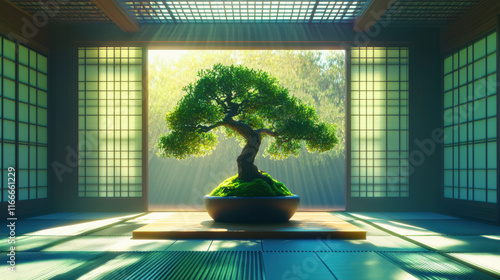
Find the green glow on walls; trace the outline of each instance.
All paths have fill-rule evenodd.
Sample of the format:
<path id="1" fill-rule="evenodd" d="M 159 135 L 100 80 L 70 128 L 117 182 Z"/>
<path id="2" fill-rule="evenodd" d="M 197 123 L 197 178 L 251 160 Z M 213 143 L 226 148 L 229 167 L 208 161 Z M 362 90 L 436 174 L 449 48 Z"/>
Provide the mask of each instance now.
<path id="1" fill-rule="evenodd" d="M 370 47 L 366 48 L 353 48 L 351 54 L 351 167 L 351 197 L 409 197 L 408 168 L 408 130 L 409 66 L 409 49 L 402 47 Z"/>
<path id="2" fill-rule="evenodd" d="M 79 197 L 142 197 L 142 106 L 143 102 L 142 79 L 142 48 L 130 47 L 88 47 L 79 49 L 78 55 L 79 123 L 79 184 L 78 191 Z"/>
<path id="3" fill-rule="evenodd" d="M 444 161 L 444 197 L 456 199 L 495 203 L 497 202 L 497 73 L 497 33 L 492 33 L 464 47 L 445 58 L 443 67 L 444 73 L 444 122 L 445 138 Z"/>

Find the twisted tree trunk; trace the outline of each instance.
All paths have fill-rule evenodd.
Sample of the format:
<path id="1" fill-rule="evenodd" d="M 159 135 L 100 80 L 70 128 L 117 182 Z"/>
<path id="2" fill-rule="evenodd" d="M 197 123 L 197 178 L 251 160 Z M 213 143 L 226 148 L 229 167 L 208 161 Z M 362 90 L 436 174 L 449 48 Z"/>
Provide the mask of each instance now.
<path id="1" fill-rule="evenodd" d="M 271 179 L 259 172 L 259 171 L 254 162 L 260 146 L 261 144 L 261 135 L 255 131 L 255 134 L 247 139 L 247 143 L 243 149 L 240 155 L 237 159 L 238 171 L 238 178 L 243 181 L 248 182 L 258 178 L 262 179 L 270 185 L 272 186 L 273 182 Z"/>
<path id="2" fill-rule="evenodd" d="M 229 118 L 225 121 L 224 125 L 229 127 L 235 130 L 241 134 L 247 141 L 240 155 L 237 159 L 238 173 L 238 178 L 243 181 L 248 182 L 258 178 L 262 179 L 270 185 L 274 183 L 271 179 L 263 175 L 254 164 L 255 159 L 260 147 L 262 138 L 260 131 L 255 130 L 246 124 L 232 120 Z"/>

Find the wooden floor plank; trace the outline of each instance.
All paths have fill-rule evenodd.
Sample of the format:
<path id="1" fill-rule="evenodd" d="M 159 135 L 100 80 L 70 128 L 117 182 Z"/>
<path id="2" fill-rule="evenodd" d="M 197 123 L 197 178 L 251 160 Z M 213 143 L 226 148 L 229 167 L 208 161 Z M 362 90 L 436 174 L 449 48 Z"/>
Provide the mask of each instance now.
<path id="1" fill-rule="evenodd" d="M 214 222 L 206 212 L 178 212 L 166 218 L 158 220 L 133 231 L 133 238 L 136 239 L 290 239 L 307 238 L 312 239 L 316 238 L 341 239 L 366 239 L 366 231 L 359 228 L 350 223 L 339 218 L 327 212 L 298 212 L 288 223 L 264 224 L 246 224 L 220 223 Z"/>

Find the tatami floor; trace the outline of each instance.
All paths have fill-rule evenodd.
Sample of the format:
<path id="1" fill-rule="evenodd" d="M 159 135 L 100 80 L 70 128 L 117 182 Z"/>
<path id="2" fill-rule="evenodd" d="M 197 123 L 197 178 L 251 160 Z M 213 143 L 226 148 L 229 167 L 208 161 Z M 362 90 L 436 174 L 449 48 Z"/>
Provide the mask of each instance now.
<path id="1" fill-rule="evenodd" d="M 173 214 L 166 212 L 145 213 L 57 213 L 16 221 L 15 261 L 17 273 L 8 272 L 6 262 L 11 244 L 8 243 L 8 227 L 0 226 L 0 279 L 198 279 L 312 279 L 317 280 L 330 279 L 493 279 L 500 276 L 500 227 L 433 213 L 396 212 L 386 213 L 359 213 L 337 212 L 331 214 L 368 231 L 366 240 L 307 239 L 291 240 L 272 239 L 254 240 L 131 240 L 133 230 Z"/>

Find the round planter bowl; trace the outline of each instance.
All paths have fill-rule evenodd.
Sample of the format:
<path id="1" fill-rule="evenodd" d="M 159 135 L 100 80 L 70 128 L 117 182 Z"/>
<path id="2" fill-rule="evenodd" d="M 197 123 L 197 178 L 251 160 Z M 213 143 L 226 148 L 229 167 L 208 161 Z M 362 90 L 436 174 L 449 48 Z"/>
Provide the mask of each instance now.
<path id="1" fill-rule="evenodd" d="M 294 214 L 298 208 L 301 199 L 297 195 L 287 196 L 261 197 L 226 197 L 210 196 L 206 195 L 203 199 L 205 208 L 209 214 L 216 222 L 235 223 L 272 223 L 287 222 Z"/>

